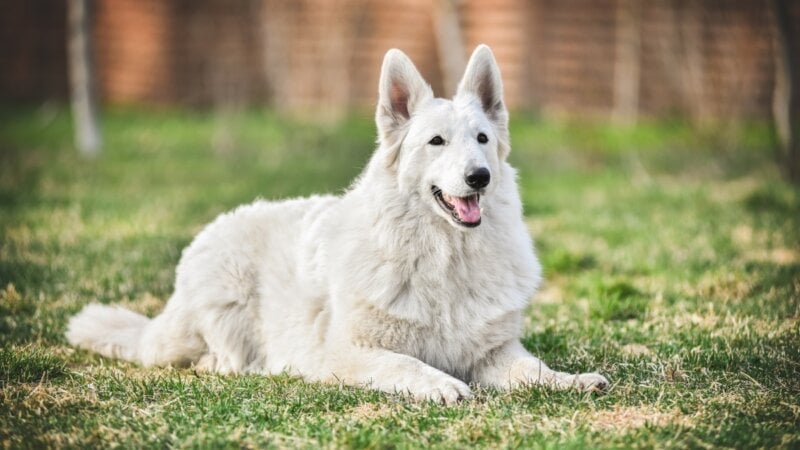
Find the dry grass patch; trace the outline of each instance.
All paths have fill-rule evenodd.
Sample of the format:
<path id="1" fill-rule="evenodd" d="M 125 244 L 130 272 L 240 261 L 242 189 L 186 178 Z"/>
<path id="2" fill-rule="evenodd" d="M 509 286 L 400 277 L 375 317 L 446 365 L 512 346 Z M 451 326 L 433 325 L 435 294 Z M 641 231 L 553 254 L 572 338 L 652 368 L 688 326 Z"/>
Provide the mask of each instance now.
<path id="1" fill-rule="evenodd" d="M 740 300 L 746 297 L 751 292 L 753 285 L 753 281 L 745 278 L 740 274 L 726 272 L 724 273 L 709 273 L 704 275 L 696 285 L 692 286 L 688 286 L 687 294 L 692 295 L 698 295 L 704 297 L 711 297 L 723 299 L 727 301 L 732 300 Z"/>
<path id="2" fill-rule="evenodd" d="M 760 249 L 749 252 L 746 255 L 747 258 L 754 261 L 773 263 L 777 265 L 791 265 L 800 262 L 800 251 L 787 248 L 774 248 L 770 249 Z"/>
<path id="3" fill-rule="evenodd" d="M 779 265 L 788 265 L 800 262 L 800 249 L 793 248 L 782 246 L 777 246 L 769 244 L 774 236 L 767 230 L 754 230 L 749 224 L 740 224 L 732 229 L 731 234 L 731 240 L 743 254 L 744 258 L 751 261 L 773 263 Z"/>
<path id="4" fill-rule="evenodd" d="M 547 304 L 553 304 L 557 305 L 563 303 L 564 293 L 562 287 L 555 283 L 545 281 L 541 289 L 536 294 L 533 301 L 534 305 L 532 306 Z"/>
<path id="5" fill-rule="evenodd" d="M 748 336 L 771 337 L 792 331 L 797 328 L 799 319 L 793 318 L 782 320 L 754 317 L 753 316 L 718 312 L 710 305 L 704 312 L 681 312 L 673 314 L 667 321 L 662 317 L 657 317 L 647 323 L 662 334 L 670 334 L 677 330 L 692 328 L 707 332 L 710 337 L 733 338 Z M 622 353 L 627 353 L 624 348 Z"/>
<path id="6" fill-rule="evenodd" d="M 149 292 L 146 292 L 135 299 L 119 302 L 120 305 L 135 312 L 151 317 L 155 316 L 162 311 L 166 302 L 162 299 L 153 295 Z"/>
<path id="7" fill-rule="evenodd" d="M 625 355 L 631 357 L 649 356 L 653 356 L 654 352 L 648 347 L 644 345 L 632 343 L 633 344 L 627 344 L 621 347 L 621 352 Z"/>
<path id="8" fill-rule="evenodd" d="M 385 404 L 362 403 L 346 411 L 344 415 L 349 417 L 354 420 L 360 422 L 384 418 L 392 415 L 397 409 Z"/>
<path id="9" fill-rule="evenodd" d="M 17 410 L 25 411 L 39 415 L 44 415 L 53 409 L 58 409 L 71 404 L 82 403 L 99 404 L 100 402 L 95 394 L 77 393 L 64 387 L 51 385 L 44 383 L 31 384 L 27 382 L 12 386 L 8 386 L 0 392 L 0 404 L 6 404 L 10 413 Z"/>
<path id="10" fill-rule="evenodd" d="M 617 406 L 609 410 L 594 411 L 581 417 L 580 421 L 595 430 L 623 432 L 648 425 L 659 427 L 678 424 L 684 426 L 691 426 L 692 418 L 683 414 L 678 410 L 661 411 L 651 406 L 642 405 L 640 406 Z"/>
<path id="11" fill-rule="evenodd" d="M 12 313 L 19 312 L 25 308 L 24 300 L 13 283 L 9 283 L 2 289 L 0 289 L 0 306 Z"/>

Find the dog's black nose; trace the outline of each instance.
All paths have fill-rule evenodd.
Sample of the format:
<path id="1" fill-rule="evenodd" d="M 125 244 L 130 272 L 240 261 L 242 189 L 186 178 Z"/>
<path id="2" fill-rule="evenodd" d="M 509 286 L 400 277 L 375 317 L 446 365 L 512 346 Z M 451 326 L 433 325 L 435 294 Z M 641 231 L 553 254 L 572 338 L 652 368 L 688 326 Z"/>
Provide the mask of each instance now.
<path id="1" fill-rule="evenodd" d="M 490 181 L 490 173 L 487 168 L 481 167 L 470 172 L 466 174 L 465 179 L 466 183 L 471 187 L 475 189 L 479 189 L 484 187 L 488 185 Z"/>

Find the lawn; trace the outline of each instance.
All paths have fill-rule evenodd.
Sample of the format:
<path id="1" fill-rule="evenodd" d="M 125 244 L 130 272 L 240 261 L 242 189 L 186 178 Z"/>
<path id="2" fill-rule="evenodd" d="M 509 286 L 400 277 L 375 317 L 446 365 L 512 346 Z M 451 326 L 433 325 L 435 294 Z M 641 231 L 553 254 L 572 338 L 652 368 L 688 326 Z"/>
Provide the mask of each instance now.
<path id="1" fill-rule="evenodd" d="M 220 121 L 207 114 L 172 111 L 113 110 L 104 114 L 105 154 L 96 161 L 81 160 L 72 147 L 68 114 L 57 106 L 0 110 L 0 441 L 5 448 L 78 447 L 299 447 L 418 448 L 513 447 L 536 448 L 767 447 L 800 448 L 800 192 L 781 181 L 771 150 L 773 143 L 769 129 L 759 124 L 697 131 L 682 123 L 660 122 L 625 128 L 599 124 L 517 118 L 512 124 L 512 161 L 519 171 L 526 216 L 545 269 L 546 282 L 527 313 L 524 345 L 557 369 L 569 371 L 599 370 L 613 385 L 606 395 L 559 392 L 537 387 L 508 392 L 479 389 L 475 398 L 453 407 L 415 403 L 400 397 L 335 385 L 308 384 L 288 376 L 216 376 L 185 369 L 146 369 L 69 348 L 63 336 L 67 318 L 89 302 L 118 303 L 147 314 L 157 314 L 170 294 L 175 267 L 182 249 L 214 215 L 259 197 L 271 199 L 343 190 L 360 171 L 374 146 L 374 128 L 369 118 L 354 118 L 336 126 L 307 123 L 252 111 Z"/>

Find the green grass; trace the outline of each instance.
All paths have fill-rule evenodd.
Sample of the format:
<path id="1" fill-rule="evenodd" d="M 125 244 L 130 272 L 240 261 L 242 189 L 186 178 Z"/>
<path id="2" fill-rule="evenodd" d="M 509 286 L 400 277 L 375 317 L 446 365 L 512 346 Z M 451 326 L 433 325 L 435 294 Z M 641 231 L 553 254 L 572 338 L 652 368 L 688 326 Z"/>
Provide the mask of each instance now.
<path id="1" fill-rule="evenodd" d="M 528 313 L 523 344 L 553 366 L 566 371 L 600 370 L 614 385 L 603 397 L 534 387 L 506 393 L 479 389 L 475 398 L 454 407 L 414 403 L 398 397 L 336 385 L 307 384 L 292 377 L 217 376 L 176 369 L 145 369 L 69 348 L 62 337 L 66 320 L 88 302 L 119 303 L 148 314 L 157 314 L 171 292 L 174 269 L 183 248 L 203 224 L 221 212 L 258 197 L 279 198 L 343 190 L 364 165 L 373 148 L 374 132 L 370 119 L 352 119 L 340 125 L 314 125 L 253 111 L 226 120 L 227 135 L 210 114 L 115 110 L 104 115 L 106 153 L 96 161 L 81 160 L 72 147 L 69 117 L 60 108 L 20 109 L 0 108 L 0 439 L 3 447 L 256 447 L 457 448 L 474 447 L 574 448 L 665 447 L 800 448 L 800 192 L 781 181 L 772 159 L 772 137 L 767 127 L 757 125 L 698 131 L 678 122 L 646 123 L 630 129 L 595 123 L 550 122 L 518 117 L 512 125 L 514 166 L 518 167 L 526 214 L 545 268 L 546 282 Z"/>

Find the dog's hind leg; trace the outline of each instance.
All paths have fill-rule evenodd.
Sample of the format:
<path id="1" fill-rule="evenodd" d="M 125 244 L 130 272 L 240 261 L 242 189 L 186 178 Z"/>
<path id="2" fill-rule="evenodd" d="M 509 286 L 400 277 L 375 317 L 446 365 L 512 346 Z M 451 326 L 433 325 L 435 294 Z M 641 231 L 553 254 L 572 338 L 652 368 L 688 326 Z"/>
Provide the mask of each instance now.
<path id="1" fill-rule="evenodd" d="M 257 372 L 261 371 L 263 365 L 260 360 L 257 342 L 258 330 L 256 326 L 257 322 L 252 315 L 243 305 L 234 302 L 223 306 L 219 306 L 204 312 L 204 316 L 200 321 L 199 325 L 203 339 L 207 347 L 207 353 L 201 356 L 196 364 L 198 369 L 224 374 Z"/>
<path id="2" fill-rule="evenodd" d="M 138 359 L 145 366 L 185 366 L 197 361 L 207 350 L 206 344 L 194 326 L 194 321 L 187 309 L 173 298 L 168 303 L 164 311 L 148 323 L 141 337 L 138 348 Z"/>

